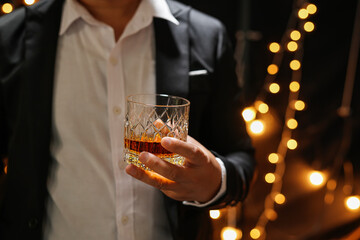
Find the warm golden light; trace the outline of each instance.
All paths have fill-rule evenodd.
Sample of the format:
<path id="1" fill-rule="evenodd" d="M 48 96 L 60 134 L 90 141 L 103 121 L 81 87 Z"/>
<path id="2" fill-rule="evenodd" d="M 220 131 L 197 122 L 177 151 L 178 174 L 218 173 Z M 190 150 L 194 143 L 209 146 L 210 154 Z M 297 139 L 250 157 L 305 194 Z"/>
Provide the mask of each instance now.
<path id="1" fill-rule="evenodd" d="M 261 231 L 257 228 L 253 228 L 250 232 L 250 237 L 253 239 L 258 239 L 261 235 Z"/>
<path id="2" fill-rule="evenodd" d="M 292 52 L 296 51 L 298 48 L 298 44 L 294 41 L 290 41 L 287 45 L 287 49 Z"/>
<path id="3" fill-rule="evenodd" d="M 305 105 L 306 106 L 304 101 L 300 100 L 296 100 L 294 103 L 294 109 L 298 110 L 296 111 L 301 111 L 305 109 Z"/>
<path id="4" fill-rule="evenodd" d="M 310 183 L 316 186 L 318 186 L 322 184 L 324 180 L 324 177 L 322 173 L 318 171 L 313 171 L 309 176 Z"/>
<path id="5" fill-rule="evenodd" d="M 274 163 L 272 164 L 278 163 L 279 159 L 279 155 L 275 153 L 272 153 L 268 155 L 268 160 L 270 163 Z"/>
<path id="6" fill-rule="evenodd" d="M 298 17 L 301 19 L 306 19 L 307 18 L 309 14 L 307 10 L 307 9 L 302 8 L 302 10 L 301 8 L 298 12 Z"/>
<path id="7" fill-rule="evenodd" d="M 345 206 L 350 210 L 359 210 L 360 206 L 360 200 L 359 196 L 351 196 L 345 199 Z"/>
<path id="8" fill-rule="evenodd" d="M 6 3 L 2 5 L 2 9 L 1 7 L 3 13 L 7 14 L 12 12 L 13 11 L 13 7 L 12 4 L 8 3 Z"/>
<path id="9" fill-rule="evenodd" d="M 336 180 L 332 179 L 328 181 L 327 184 L 327 189 L 331 191 L 334 191 L 335 190 L 337 185 Z"/>
<path id="10" fill-rule="evenodd" d="M 248 108 L 245 108 L 242 112 L 243 119 L 247 122 L 252 121 L 254 118 L 255 120 L 256 115 L 256 111 L 255 108 L 251 107 L 246 107 Z"/>
<path id="11" fill-rule="evenodd" d="M 301 33 L 297 30 L 293 30 L 290 34 L 290 38 L 295 41 L 299 40 L 301 37 Z"/>
<path id="12" fill-rule="evenodd" d="M 292 81 L 289 85 L 289 87 L 290 91 L 295 92 L 299 91 L 300 87 L 300 84 L 296 81 Z"/>
<path id="13" fill-rule="evenodd" d="M 219 210 L 211 210 L 210 209 L 209 214 L 212 219 L 218 219 L 220 216 L 221 215 Z"/>
<path id="14" fill-rule="evenodd" d="M 280 85 L 276 83 L 271 83 L 269 86 L 269 91 L 274 94 L 278 93 L 280 90 Z"/>
<path id="15" fill-rule="evenodd" d="M 256 101 L 255 104 L 256 107 L 259 112 L 265 114 L 263 113 L 267 113 L 269 110 L 269 106 L 265 103 L 261 101 Z"/>
<path id="16" fill-rule="evenodd" d="M 276 220 L 277 216 L 277 213 L 272 209 L 266 209 L 265 211 L 265 215 L 268 219 L 272 221 Z"/>
<path id="17" fill-rule="evenodd" d="M 277 204 L 281 205 L 281 204 L 285 203 L 286 199 L 284 195 L 280 193 L 279 193 L 275 195 L 274 200 Z"/>
<path id="18" fill-rule="evenodd" d="M 262 121 L 260 120 L 257 120 L 253 121 L 250 125 L 250 129 L 252 133 L 257 134 L 261 134 L 264 130 L 264 125 Z"/>
<path id="19" fill-rule="evenodd" d="M 238 240 L 242 238 L 242 231 L 238 229 L 231 227 L 224 227 L 221 232 L 221 236 L 222 240 Z"/>
<path id="20" fill-rule="evenodd" d="M 326 193 L 324 197 L 324 202 L 329 205 L 333 203 L 334 201 L 334 194 L 332 193 Z"/>
<path id="21" fill-rule="evenodd" d="M 278 66 L 274 64 L 270 64 L 267 69 L 267 72 L 271 75 L 273 75 L 277 73 L 278 71 Z"/>
<path id="22" fill-rule="evenodd" d="M 309 21 L 305 23 L 304 26 L 304 30 L 307 32 L 312 32 L 313 31 L 315 27 L 314 23 L 313 23 Z"/>
<path id="23" fill-rule="evenodd" d="M 287 120 L 286 125 L 287 123 L 287 127 L 290 129 L 296 129 L 298 125 L 298 123 L 296 119 L 290 118 L 292 119 Z"/>
<path id="24" fill-rule="evenodd" d="M 287 145 L 288 149 L 293 150 L 297 148 L 297 141 L 293 139 L 291 139 L 287 141 Z"/>
<path id="25" fill-rule="evenodd" d="M 299 69 L 300 69 L 301 65 L 300 61 L 298 60 L 292 60 L 289 65 L 291 69 L 295 71 Z"/>
<path id="26" fill-rule="evenodd" d="M 276 177 L 274 173 L 267 173 L 265 176 L 265 181 L 268 183 L 274 183 L 276 179 Z"/>
<path id="27" fill-rule="evenodd" d="M 24 3 L 27 5 L 33 5 L 35 2 L 35 0 L 24 0 Z"/>
<path id="28" fill-rule="evenodd" d="M 317 8 L 315 4 L 308 4 L 306 8 L 306 10 L 307 10 L 309 14 L 315 14 L 317 12 Z"/>
<path id="29" fill-rule="evenodd" d="M 280 45 L 278 43 L 274 42 L 273 41 L 270 45 L 269 43 L 269 50 L 274 53 L 275 53 L 279 52 L 280 48 Z"/>

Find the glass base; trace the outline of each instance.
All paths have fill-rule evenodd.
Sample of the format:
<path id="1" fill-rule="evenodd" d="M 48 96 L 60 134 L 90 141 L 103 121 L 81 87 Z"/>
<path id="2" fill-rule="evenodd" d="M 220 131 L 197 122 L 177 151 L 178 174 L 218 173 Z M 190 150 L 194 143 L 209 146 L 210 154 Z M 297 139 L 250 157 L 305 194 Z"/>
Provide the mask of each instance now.
<path id="1" fill-rule="evenodd" d="M 139 153 L 126 150 L 125 153 L 125 159 L 124 159 L 128 164 L 132 164 L 137 166 L 138 167 L 148 171 L 151 171 L 151 169 L 147 167 L 140 161 L 139 160 Z M 184 157 L 177 154 L 172 154 L 170 155 L 158 156 L 159 158 L 175 165 L 183 166 L 185 159 Z"/>

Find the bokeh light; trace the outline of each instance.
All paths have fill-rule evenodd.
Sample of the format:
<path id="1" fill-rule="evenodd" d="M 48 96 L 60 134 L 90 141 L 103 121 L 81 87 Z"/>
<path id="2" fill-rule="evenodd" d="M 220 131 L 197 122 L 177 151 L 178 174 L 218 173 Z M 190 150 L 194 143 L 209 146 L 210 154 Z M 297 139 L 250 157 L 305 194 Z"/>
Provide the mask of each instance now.
<path id="1" fill-rule="evenodd" d="M 238 240 L 242 238 L 242 231 L 238 229 L 231 227 L 224 227 L 221 232 L 221 239 L 224 240 Z"/>
<path id="2" fill-rule="evenodd" d="M 359 196 L 351 196 L 345 199 L 345 206 L 350 210 L 359 210 L 360 206 L 360 200 Z"/>
<path id="3" fill-rule="evenodd" d="M 245 108 L 242 112 L 243 119 L 247 122 L 252 121 L 254 118 L 255 120 L 256 115 L 256 111 L 255 108 L 251 107 L 246 107 L 248 108 Z"/>
<path id="4" fill-rule="evenodd" d="M 290 37 L 293 41 L 296 41 L 300 39 L 301 37 L 301 33 L 297 30 L 293 30 L 292 32 L 291 30 Z"/>
<path id="5" fill-rule="evenodd" d="M 270 64 L 267 69 L 267 72 L 271 75 L 273 75 L 277 73 L 278 71 L 278 66 L 274 64 Z"/>
<path id="6" fill-rule="evenodd" d="M 7 14 L 12 12 L 13 10 L 13 5 L 9 3 L 4 3 L 6 4 L 3 4 L 1 9 L 3 13 Z"/>
<path id="7" fill-rule="evenodd" d="M 287 48 L 288 50 L 292 52 L 296 51 L 298 48 L 298 44 L 294 41 L 290 41 L 289 43 L 288 41 Z"/>
<path id="8" fill-rule="evenodd" d="M 269 162 L 274 164 L 279 162 L 279 158 L 280 159 L 278 154 L 276 153 L 272 153 L 268 155 L 268 160 Z"/>
<path id="9" fill-rule="evenodd" d="M 312 171 L 309 176 L 309 180 L 311 184 L 317 186 L 321 185 L 324 181 L 324 177 L 323 173 L 322 173 L 318 171 Z"/>
<path id="10" fill-rule="evenodd" d="M 269 86 L 269 91 L 274 94 L 278 93 L 280 90 L 280 85 L 276 83 L 271 83 Z"/>
<path id="11" fill-rule="evenodd" d="M 276 53 L 280 51 L 280 45 L 278 43 L 274 42 L 273 42 L 269 44 L 269 50 L 274 53 Z"/>
<path id="12" fill-rule="evenodd" d="M 300 69 L 301 65 L 300 61 L 298 60 L 292 60 L 289 65 L 291 69 L 295 71 L 299 69 Z"/>
<path id="13" fill-rule="evenodd" d="M 313 31 L 315 27 L 314 23 L 313 23 L 309 21 L 305 23 L 304 26 L 304 30 L 307 32 L 312 32 Z"/>
<path id="14" fill-rule="evenodd" d="M 220 210 L 211 210 L 210 209 L 209 214 L 212 219 L 218 219 L 220 216 L 221 215 Z"/>
<path id="15" fill-rule="evenodd" d="M 261 134 L 264 130 L 264 123 L 260 120 L 257 120 L 253 121 L 250 125 L 250 129 L 252 133 L 257 134 Z"/>

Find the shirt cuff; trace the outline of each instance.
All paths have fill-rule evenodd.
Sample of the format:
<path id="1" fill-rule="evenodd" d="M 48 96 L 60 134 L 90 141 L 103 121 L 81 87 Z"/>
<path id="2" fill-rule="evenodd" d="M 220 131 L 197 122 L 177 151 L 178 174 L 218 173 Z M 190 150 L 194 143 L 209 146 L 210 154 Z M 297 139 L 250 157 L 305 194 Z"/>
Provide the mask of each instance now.
<path id="1" fill-rule="evenodd" d="M 219 199 L 225 194 L 226 190 L 226 169 L 224 164 L 221 159 L 220 159 L 216 157 L 216 159 L 218 162 L 221 168 L 221 185 L 219 190 L 217 194 L 209 201 L 205 203 L 200 203 L 196 201 L 183 201 L 183 204 L 197 207 L 205 207 L 211 204 Z"/>

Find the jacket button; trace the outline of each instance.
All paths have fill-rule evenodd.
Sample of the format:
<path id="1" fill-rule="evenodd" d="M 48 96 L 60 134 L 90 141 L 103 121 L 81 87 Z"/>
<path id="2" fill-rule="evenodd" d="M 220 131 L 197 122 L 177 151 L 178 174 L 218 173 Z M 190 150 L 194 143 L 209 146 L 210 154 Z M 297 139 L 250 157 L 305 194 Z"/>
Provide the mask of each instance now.
<path id="1" fill-rule="evenodd" d="M 33 229 L 37 227 L 38 223 L 38 219 L 34 218 L 33 218 L 29 220 L 28 223 L 28 227 L 31 229 Z"/>

